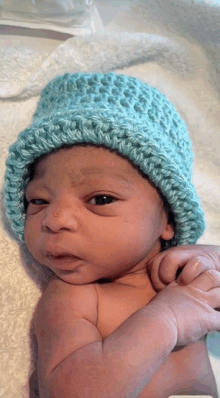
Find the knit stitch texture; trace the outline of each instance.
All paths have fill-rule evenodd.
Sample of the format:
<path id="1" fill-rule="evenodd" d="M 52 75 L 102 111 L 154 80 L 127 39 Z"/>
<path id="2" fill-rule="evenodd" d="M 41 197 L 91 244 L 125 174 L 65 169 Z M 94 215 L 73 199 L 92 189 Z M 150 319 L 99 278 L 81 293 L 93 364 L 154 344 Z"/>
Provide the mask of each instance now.
<path id="1" fill-rule="evenodd" d="M 4 197 L 6 210 L 12 229 L 21 241 L 24 241 L 25 210 L 24 205 L 24 190 L 29 180 L 28 165 L 40 156 L 60 147 L 65 144 L 83 143 L 101 145 L 115 150 L 130 159 L 134 165 L 138 165 L 144 174 L 148 175 L 166 198 L 171 207 L 176 224 L 175 235 L 168 246 L 194 244 L 204 232 L 205 228 L 204 213 L 192 182 L 193 160 L 192 144 L 187 131 L 186 126 L 174 107 L 165 96 L 155 89 L 135 78 L 111 73 L 86 74 L 82 73 L 71 74 L 67 73 L 52 80 L 43 90 L 31 126 L 20 133 L 16 142 L 10 146 L 8 158 L 6 162 Z"/>

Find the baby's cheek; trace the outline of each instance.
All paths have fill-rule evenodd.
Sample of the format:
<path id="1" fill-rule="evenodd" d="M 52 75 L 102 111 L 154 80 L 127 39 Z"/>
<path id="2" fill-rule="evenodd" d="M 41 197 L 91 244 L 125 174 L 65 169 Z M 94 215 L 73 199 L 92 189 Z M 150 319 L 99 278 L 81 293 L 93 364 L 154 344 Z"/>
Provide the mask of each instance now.
<path id="1" fill-rule="evenodd" d="M 31 254 L 36 258 L 38 250 L 36 249 L 38 248 L 37 243 L 38 239 L 37 238 L 38 236 L 36 232 L 36 228 L 28 221 L 30 220 L 26 220 L 24 232 L 25 242 Z"/>

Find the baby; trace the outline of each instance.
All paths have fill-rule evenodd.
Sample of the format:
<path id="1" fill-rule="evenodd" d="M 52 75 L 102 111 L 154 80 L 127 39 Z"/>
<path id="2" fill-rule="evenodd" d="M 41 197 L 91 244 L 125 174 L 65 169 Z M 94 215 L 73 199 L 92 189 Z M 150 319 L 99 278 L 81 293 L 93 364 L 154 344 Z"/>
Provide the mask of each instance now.
<path id="1" fill-rule="evenodd" d="M 38 378 L 41 398 L 164 397 L 175 394 L 205 393 L 217 398 L 219 389 L 209 361 L 205 338 L 208 332 L 220 329 L 220 315 L 217 310 L 220 306 L 220 252 L 217 246 L 194 245 L 205 229 L 203 212 L 192 182 L 192 158 L 191 143 L 185 125 L 171 103 L 157 90 L 134 78 L 113 74 L 79 74 L 62 75 L 49 83 L 42 92 L 32 125 L 19 135 L 17 142 L 10 147 L 5 179 L 5 202 L 8 216 L 13 230 L 38 262 L 54 272 L 38 303 L 34 317 L 39 352 L 38 363 Z"/>

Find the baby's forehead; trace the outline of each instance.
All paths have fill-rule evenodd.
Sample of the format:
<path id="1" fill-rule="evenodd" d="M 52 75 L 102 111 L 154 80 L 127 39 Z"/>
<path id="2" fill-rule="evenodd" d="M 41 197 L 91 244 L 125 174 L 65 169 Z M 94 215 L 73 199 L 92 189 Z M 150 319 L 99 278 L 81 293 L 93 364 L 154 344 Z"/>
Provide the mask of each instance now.
<path id="1" fill-rule="evenodd" d="M 60 165 L 66 165 L 66 169 L 64 166 L 64 173 L 73 175 L 78 173 L 85 176 L 98 175 L 103 176 L 115 176 L 124 178 L 130 184 L 138 182 L 140 184 L 149 179 L 138 166 L 134 165 L 130 159 L 121 154 L 117 151 L 103 147 L 91 145 L 75 145 L 67 148 L 63 147 L 56 149 L 49 153 L 44 154 L 35 160 L 29 167 L 29 172 L 30 180 L 42 178 L 49 169 L 55 170 Z"/>

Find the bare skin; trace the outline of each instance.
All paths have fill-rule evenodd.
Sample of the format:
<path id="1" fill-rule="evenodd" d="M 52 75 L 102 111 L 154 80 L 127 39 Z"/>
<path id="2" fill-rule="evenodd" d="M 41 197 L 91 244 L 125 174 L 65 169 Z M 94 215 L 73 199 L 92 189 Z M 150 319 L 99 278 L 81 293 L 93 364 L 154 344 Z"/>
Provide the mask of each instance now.
<path id="1" fill-rule="evenodd" d="M 127 161 L 103 148 L 84 147 L 75 147 L 49 155 L 38 164 L 34 179 L 27 185 L 26 198 L 29 203 L 26 217 L 25 236 L 26 243 L 33 256 L 42 264 L 54 271 L 56 280 L 63 283 L 71 302 L 71 285 L 91 285 L 96 293 L 97 301 L 87 315 L 98 331 L 103 341 L 110 335 L 127 319 L 138 310 L 148 304 L 157 294 L 146 271 L 148 264 L 161 252 L 161 239 L 168 240 L 174 236 L 173 227 L 169 224 L 161 199 L 157 192 Z M 199 352 L 206 364 L 201 375 L 195 375 L 198 392 L 215 393 L 214 387 L 210 390 L 209 383 L 214 386 L 215 381 L 208 360 L 204 338 L 190 346 L 190 351 L 185 348 L 173 350 L 141 393 L 139 397 L 158 396 L 158 391 L 165 391 L 165 397 L 172 393 L 185 392 L 183 388 L 192 388 L 188 379 L 193 371 L 187 364 L 184 377 L 180 377 L 177 362 L 184 363 L 184 359 Z M 166 383 L 166 387 L 157 383 L 160 375 Z M 87 175 L 85 169 L 90 172 L 94 166 L 97 170 Z M 205 384 L 201 388 L 201 376 Z M 104 277 L 107 283 L 100 284 Z M 116 175 L 127 180 L 119 180 Z"/>

